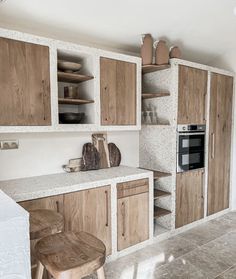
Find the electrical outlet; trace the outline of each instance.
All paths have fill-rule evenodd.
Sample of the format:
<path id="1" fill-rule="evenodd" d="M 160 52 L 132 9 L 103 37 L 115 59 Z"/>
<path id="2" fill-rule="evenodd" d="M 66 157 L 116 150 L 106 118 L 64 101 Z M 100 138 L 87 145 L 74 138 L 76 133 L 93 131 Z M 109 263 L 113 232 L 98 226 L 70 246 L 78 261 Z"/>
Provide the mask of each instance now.
<path id="1" fill-rule="evenodd" d="M 17 140 L 1 140 L 0 143 L 0 148 L 1 150 L 5 150 L 18 149 L 19 147 L 19 141 Z"/>

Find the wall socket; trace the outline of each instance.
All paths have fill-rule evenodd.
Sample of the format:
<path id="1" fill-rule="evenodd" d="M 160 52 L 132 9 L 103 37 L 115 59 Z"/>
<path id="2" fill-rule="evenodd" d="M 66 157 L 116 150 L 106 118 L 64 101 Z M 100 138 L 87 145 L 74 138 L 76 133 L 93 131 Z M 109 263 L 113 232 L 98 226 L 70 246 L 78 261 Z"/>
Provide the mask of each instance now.
<path id="1" fill-rule="evenodd" d="M 19 141 L 17 140 L 0 140 L 0 148 L 1 150 L 5 150 L 18 149 L 19 147 Z"/>

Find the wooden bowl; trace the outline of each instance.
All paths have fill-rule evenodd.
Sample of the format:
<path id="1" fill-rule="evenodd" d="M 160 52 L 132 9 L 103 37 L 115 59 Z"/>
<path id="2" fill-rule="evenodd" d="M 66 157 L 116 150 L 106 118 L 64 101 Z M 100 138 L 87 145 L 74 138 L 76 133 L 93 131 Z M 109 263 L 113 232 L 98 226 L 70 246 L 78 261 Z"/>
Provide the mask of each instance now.
<path id="1" fill-rule="evenodd" d="M 60 123 L 65 124 L 77 124 L 81 123 L 84 118 L 85 114 L 86 113 L 77 113 L 67 112 L 65 113 L 59 113 L 59 119 Z"/>
<path id="2" fill-rule="evenodd" d="M 76 72 L 80 70 L 82 66 L 81 64 L 73 62 L 66 61 L 60 60 L 58 60 L 58 69 L 65 72 L 70 73 Z"/>

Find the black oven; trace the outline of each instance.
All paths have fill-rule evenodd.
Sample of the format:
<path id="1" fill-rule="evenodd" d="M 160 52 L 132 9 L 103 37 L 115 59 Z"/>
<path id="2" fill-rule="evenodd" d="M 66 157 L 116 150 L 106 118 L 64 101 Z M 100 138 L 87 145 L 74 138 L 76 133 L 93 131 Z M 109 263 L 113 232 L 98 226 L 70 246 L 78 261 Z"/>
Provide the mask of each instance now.
<path id="1" fill-rule="evenodd" d="M 178 129 L 177 154 L 177 172 L 183 172 L 204 167 L 205 151 L 205 125 L 178 125 Z"/>

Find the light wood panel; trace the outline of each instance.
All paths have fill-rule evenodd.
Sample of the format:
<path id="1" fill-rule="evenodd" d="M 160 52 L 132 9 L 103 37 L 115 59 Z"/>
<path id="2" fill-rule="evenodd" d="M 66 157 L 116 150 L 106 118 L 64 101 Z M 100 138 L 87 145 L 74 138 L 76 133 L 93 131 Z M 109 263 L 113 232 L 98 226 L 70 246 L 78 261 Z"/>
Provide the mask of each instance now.
<path id="1" fill-rule="evenodd" d="M 107 251 L 107 255 L 111 254 L 111 193 L 110 186 L 106 186 L 88 190 L 87 190 L 66 194 L 64 196 L 64 207 L 65 229 L 67 231 L 72 231 L 76 232 L 83 231 L 90 233 L 97 237 L 105 243 Z"/>
<path id="2" fill-rule="evenodd" d="M 42 239 L 36 244 L 35 248 L 37 257 L 40 261 L 46 268 L 55 279 L 79 279 L 92 274 L 96 271 L 103 267 L 106 258 L 105 255 L 105 246 L 100 240 L 93 236 L 87 233 L 83 232 L 68 232 L 66 233 L 59 233 L 46 237 Z M 98 272 L 98 279 L 105 279 L 105 277 L 100 275 Z M 34 279 L 42 279 L 38 277 Z"/>
<path id="3" fill-rule="evenodd" d="M 180 227 L 198 220 L 204 217 L 204 170 L 197 170 L 195 171 L 190 171 L 182 173 L 178 173 L 176 177 L 176 228 Z"/>
<path id="4" fill-rule="evenodd" d="M 149 193 L 144 193 L 119 199 L 118 198 L 117 211 L 118 209 L 117 215 L 118 221 L 117 219 L 118 233 L 118 251 L 119 251 L 136 244 L 146 240 L 149 238 Z"/>
<path id="5" fill-rule="evenodd" d="M 228 76 L 212 73 L 211 78 L 210 114 L 209 133 L 209 140 L 208 183 L 208 215 L 213 214 L 229 207 L 229 201 L 230 169 L 231 138 L 232 114 L 233 78 Z"/>
<path id="6" fill-rule="evenodd" d="M 100 58 L 100 91 L 101 97 L 101 125 L 136 125 L 136 64 L 112 59 L 104 58 Z"/>
<path id="7" fill-rule="evenodd" d="M 149 180 L 147 179 L 139 179 L 141 180 L 136 180 L 120 183 L 117 184 L 117 199 L 122 198 L 130 196 L 139 194 L 144 193 L 149 191 Z"/>
<path id="8" fill-rule="evenodd" d="M 5 126 L 37 126 L 44 125 L 46 126 L 51 124 L 50 84 L 49 57 L 49 47 L 22 42 L 4 38 L 0 38 L 0 85 L 1 89 L 0 110 L 0 125 Z"/>
<path id="9" fill-rule="evenodd" d="M 207 90 L 207 78 L 208 76 L 207 71 L 193 68 L 181 65 L 179 67 L 179 82 L 178 105 L 178 124 L 205 124 L 206 120 L 205 119 L 205 106 Z"/>

